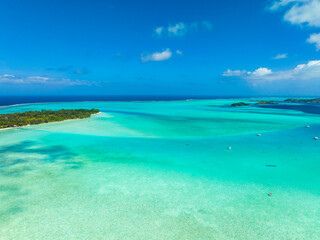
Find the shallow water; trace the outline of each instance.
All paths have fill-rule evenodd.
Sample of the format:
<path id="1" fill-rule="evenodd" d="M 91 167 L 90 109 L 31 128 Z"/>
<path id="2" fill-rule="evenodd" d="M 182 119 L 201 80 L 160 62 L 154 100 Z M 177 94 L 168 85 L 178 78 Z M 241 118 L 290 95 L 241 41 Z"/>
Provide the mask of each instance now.
<path id="1" fill-rule="evenodd" d="M 0 113 L 45 109 L 78 108 L 98 108 L 103 112 L 88 119 L 46 124 L 11 130 L 0 131 L 0 239 L 212 239 L 320 239 L 320 141 L 313 140 L 313 136 L 320 136 L 320 115 L 287 109 L 273 109 L 252 107 L 232 108 L 226 107 L 237 100 L 197 100 L 191 101 L 145 102 L 95 102 L 32 104 L 2 108 Z"/>

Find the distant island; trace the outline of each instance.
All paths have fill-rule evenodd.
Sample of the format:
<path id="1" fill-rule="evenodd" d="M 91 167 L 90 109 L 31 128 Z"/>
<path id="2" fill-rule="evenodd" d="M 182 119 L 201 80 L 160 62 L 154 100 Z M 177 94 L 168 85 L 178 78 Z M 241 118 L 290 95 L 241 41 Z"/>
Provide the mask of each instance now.
<path id="1" fill-rule="evenodd" d="M 262 105 L 266 104 L 264 105 L 271 104 L 278 104 L 277 102 L 273 101 L 267 101 L 261 100 L 263 101 L 258 101 L 257 103 L 253 104 L 243 102 L 239 102 L 231 104 L 231 107 L 238 107 L 245 106 L 258 105 Z"/>
<path id="2" fill-rule="evenodd" d="M 283 101 L 267 101 L 263 100 L 259 101 L 258 102 L 253 104 L 242 102 L 233 103 L 229 106 L 234 107 L 248 106 L 255 105 L 268 105 L 272 104 L 287 103 L 320 103 L 320 98 L 315 98 L 313 99 L 287 99 Z"/>
<path id="3" fill-rule="evenodd" d="M 254 104 L 257 105 L 265 105 L 274 104 L 278 104 L 278 102 L 272 101 L 267 101 L 264 100 L 260 101 Z"/>
<path id="4" fill-rule="evenodd" d="M 248 103 L 242 102 L 239 102 L 231 104 L 231 107 L 237 107 L 245 106 L 249 106 L 253 105 Z"/>
<path id="5" fill-rule="evenodd" d="M 31 125 L 46 123 L 64 121 L 64 120 L 81 119 L 88 118 L 92 115 L 101 112 L 97 109 L 90 109 L 92 110 L 84 109 L 64 109 L 56 111 L 50 110 L 33 111 L 21 112 L 6 114 L 0 114 L 0 129 L 17 127 Z"/>
<path id="6" fill-rule="evenodd" d="M 315 98 L 313 99 L 287 99 L 281 102 L 286 103 L 320 103 L 320 98 Z"/>

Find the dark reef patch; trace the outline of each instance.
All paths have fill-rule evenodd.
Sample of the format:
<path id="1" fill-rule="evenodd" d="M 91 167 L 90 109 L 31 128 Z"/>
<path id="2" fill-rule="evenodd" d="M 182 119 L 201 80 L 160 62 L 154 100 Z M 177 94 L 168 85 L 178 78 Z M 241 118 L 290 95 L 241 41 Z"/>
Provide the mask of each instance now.
<path id="1" fill-rule="evenodd" d="M 291 110 L 300 111 L 305 113 L 314 114 L 320 114 L 320 105 L 318 104 L 279 104 L 275 105 L 258 105 L 255 107 L 266 108 L 278 109 Z"/>

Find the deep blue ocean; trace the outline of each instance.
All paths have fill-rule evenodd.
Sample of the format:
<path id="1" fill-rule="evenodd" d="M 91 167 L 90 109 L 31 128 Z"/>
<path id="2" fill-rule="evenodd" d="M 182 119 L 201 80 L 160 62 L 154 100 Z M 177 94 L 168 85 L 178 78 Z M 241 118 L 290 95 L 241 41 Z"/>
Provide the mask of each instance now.
<path id="1" fill-rule="evenodd" d="M 222 97 L 214 96 L 0 96 L 0 106 L 29 103 L 34 103 L 57 102 L 71 102 L 94 101 L 171 101 L 176 100 L 197 99 L 221 99 L 242 98 L 246 96 L 226 96 Z"/>
<path id="2" fill-rule="evenodd" d="M 320 104 L 312 104 L 308 103 L 310 104 L 278 104 L 264 105 L 260 105 L 257 107 L 267 108 L 280 109 L 291 110 L 300 111 L 305 113 L 316 114 L 320 114 Z"/>

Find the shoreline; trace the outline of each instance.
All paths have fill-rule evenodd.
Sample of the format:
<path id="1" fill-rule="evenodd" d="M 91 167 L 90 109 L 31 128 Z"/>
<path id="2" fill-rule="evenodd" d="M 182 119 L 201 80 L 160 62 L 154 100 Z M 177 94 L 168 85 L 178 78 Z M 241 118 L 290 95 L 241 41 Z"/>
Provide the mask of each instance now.
<path id="1" fill-rule="evenodd" d="M 46 124 L 55 123 L 63 122 L 68 121 L 78 120 L 82 120 L 91 118 L 91 116 L 100 114 L 103 112 L 99 112 L 97 113 L 91 114 L 89 118 L 85 118 L 81 119 L 80 118 L 72 119 L 68 119 L 60 121 L 56 121 L 45 123 L 36 124 L 19 126 L 15 127 L 1 128 L 0 127 L 0 131 L 5 130 L 19 129 L 23 127 L 33 126 Z"/>

